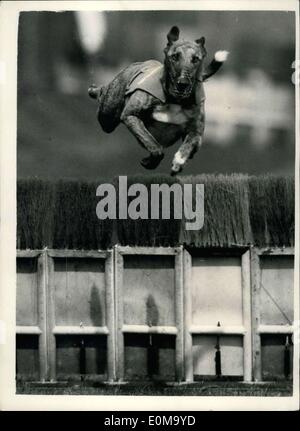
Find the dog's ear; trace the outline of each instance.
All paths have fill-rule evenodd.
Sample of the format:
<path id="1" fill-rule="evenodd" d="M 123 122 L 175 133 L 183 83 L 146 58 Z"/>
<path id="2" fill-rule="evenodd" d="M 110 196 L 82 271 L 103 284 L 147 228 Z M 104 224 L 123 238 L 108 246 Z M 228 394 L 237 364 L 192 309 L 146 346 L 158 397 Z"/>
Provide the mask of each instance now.
<path id="1" fill-rule="evenodd" d="M 203 47 L 204 47 L 205 43 L 205 37 L 202 37 L 196 40 L 195 41 L 195 42 Z"/>
<path id="2" fill-rule="evenodd" d="M 179 39 L 179 34 L 180 32 L 178 27 L 177 26 L 173 26 L 170 30 L 168 34 L 167 33 L 168 46 L 169 46 L 175 42 Z"/>

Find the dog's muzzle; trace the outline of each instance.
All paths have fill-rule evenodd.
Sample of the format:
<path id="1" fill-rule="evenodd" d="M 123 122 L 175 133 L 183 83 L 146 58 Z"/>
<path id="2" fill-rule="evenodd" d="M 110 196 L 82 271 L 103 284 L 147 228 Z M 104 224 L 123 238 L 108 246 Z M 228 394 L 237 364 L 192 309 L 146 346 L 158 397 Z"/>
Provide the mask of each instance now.
<path id="1" fill-rule="evenodd" d="M 175 82 L 175 84 L 173 90 L 177 97 L 188 97 L 192 90 L 193 84 L 192 80 L 189 77 L 185 76 L 180 76 Z"/>

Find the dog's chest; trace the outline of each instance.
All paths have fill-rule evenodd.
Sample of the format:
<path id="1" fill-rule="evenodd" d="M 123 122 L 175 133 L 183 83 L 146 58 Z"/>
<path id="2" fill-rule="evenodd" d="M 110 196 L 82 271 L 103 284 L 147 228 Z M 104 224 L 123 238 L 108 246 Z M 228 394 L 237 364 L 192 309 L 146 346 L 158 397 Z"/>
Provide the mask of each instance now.
<path id="1" fill-rule="evenodd" d="M 152 118 L 156 121 L 175 125 L 180 126 L 183 130 L 191 120 L 195 117 L 196 113 L 196 107 L 194 106 L 187 108 L 185 108 L 178 104 L 162 104 L 154 107 L 152 114 Z"/>
<path id="2" fill-rule="evenodd" d="M 161 104 L 155 106 L 148 117 L 143 121 L 146 127 L 152 135 L 163 147 L 167 147 L 175 143 L 179 139 L 183 137 L 188 131 L 189 124 L 190 120 L 194 117 L 195 113 L 193 109 L 183 109 L 180 105 L 170 104 Z"/>

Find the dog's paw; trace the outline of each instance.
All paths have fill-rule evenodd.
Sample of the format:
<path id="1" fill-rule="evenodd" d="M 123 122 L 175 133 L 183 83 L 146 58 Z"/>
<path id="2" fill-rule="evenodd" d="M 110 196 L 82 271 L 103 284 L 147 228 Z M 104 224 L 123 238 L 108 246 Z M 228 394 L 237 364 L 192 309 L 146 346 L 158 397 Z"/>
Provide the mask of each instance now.
<path id="1" fill-rule="evenodd" d="M 172 164 L 171 173 L 172 176 L 177 174 L 182 171 L 183 167 L 184 166 L 186 162 L 186 158 L 182 156 L 181 152 L 179 151 L 178 150 L 175 154 Z"/>
<path id="2" fill-rule="evenodd" d="M 146 169 L 147 169 L 151 170 L 156 168 L 164 157 L 164 155 L 162 152 L 161 154 L 155 155 L 151 155 L 141 160 L 141 165 Z"/>
<path id="3" fill-rule="evenodd" d="M 183 167 L 183 165 L 181 164 L 175 163 L 173 162 L 170 175 L 173 176 L 175 176 L 182 171 Z"/>

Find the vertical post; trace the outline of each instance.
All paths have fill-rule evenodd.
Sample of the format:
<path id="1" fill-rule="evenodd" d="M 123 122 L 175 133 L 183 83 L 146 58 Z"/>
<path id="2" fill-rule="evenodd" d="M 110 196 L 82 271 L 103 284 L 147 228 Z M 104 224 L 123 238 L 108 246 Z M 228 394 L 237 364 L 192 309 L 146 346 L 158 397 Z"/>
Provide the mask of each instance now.
<path id="1" fill-rule="evenodd" d="M 176 249 L 175 262 L 175 315 L 177 331 L 176 342 L 176 360 L 175 371 L 177 381 L 182 381 L 184 378 L 184 355 L 183 332 L 183 269 L 182 246 Z"/>
<path id="2" fill-rule="evenodd" d="M 117 367 L 117 377 L 120 381 L 124 380 L 124 337 L 122 329 L 123 327 L 123 281 L 124 261 L 123 257 L 119 251 L 117 246 L 115 246 L 115 268 L 116 272 L 115 277 L 116 299 L 116 310 L 117 332 L 117 355 L 116 359 Z"/>
<path id="3" fill-rule="evenodd" d="M 106 322 L 109 332 L 107 339 L 107 364 L 108 380 L 111 382 L 115 380 L 116 374 L 115 361 L 116 363 L 115 342 L 115 325 L 114 318 L 115 320 L 114 305 L 114 288 L 113 284 L 114 280 L 113 273 L 113 251 L 109 251 L 106 258 L 105 263 L 105 282 L 106 304 Z"/>
<path id="4" fill-rule="evenodd" d="M 56 381 L 56 340 L 53 331 L 55 324 L 55 297 L 54 274 L 54 259 L 47 254 L 46 262 L 48 268 L 47 272 L 48 276 L 47 288 L 48 286 L 47 299 L 47 331 L 48 353 L 48 375 L 51 382 Z"/>
<path id="5" fill-rule="evenodd" d="M 258 328 L 260 323 L 260 266 L 259 257 L 255 249 L 252 246 L 251 251 L 251 280 L 252 302 L 252 333 L 253 355 L 253 376 L 255 381 L 262 381 L 261 358 L 261 341 L 260 336 L 258 332 Z"/>
<path id="6" fill-rule="evenodd" d="M 193 382 L 193 363 L 192 340 L 192 336 L 190 330 L 192 323 L 192 300 L 191 293 L 192 262 L 192 258 L 190 254 L 187 250 L 183 250 L 183 280 L 184 302 L 184 340 L 185 372 L 185 382 Z"/>
<path id="7" fill-rule="evenodd" d="M 46 305 L 47 273 L 46 275 L 47 267 L 47 257 L 46 252 L 44 249 L 41 254 L 38 256 L 37 263 L 38 289 L 38 325 L 41 332 L 39 336 L 39 347 L 40 381 L 45 382 L 48 377 L 47 372 L 48 368 L 47 357 L 47 342 Z"/>
<path id="8" fill-rule="evenodd" d="M 243 311 L 243 321 L 246 332 L 245 331 L 243 342 L 243 348 L 244 352 L 243 356 L 244 360 L 243 366 L 244 372 L 244 381 L 249 383 L 252 379 L 252 336 L 251 313 L 251 293 L 250 270 L 250 252 L 246 251 L 242 256 L 241 266 L 242 272 Z"/>

